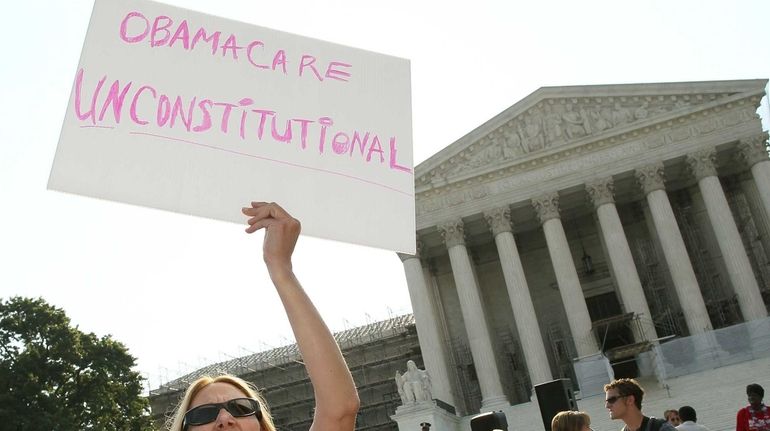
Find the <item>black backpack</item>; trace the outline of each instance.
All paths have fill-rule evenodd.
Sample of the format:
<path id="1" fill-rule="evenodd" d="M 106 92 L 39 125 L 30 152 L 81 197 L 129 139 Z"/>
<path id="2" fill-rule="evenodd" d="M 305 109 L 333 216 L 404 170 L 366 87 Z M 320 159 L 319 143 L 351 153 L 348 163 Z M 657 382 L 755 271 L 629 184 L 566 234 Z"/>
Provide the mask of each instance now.
<path id="1" fill-rule="evenodd" d="M 675 429 L 674 427 L 669 424 L 665 419 L 656 418 L 654 417 L 650 417 L 645 431 L 659 431 L 663 428 L 663 431 L 667 431 Z M 668 423 L 668 427 L 663 427 Z"/>

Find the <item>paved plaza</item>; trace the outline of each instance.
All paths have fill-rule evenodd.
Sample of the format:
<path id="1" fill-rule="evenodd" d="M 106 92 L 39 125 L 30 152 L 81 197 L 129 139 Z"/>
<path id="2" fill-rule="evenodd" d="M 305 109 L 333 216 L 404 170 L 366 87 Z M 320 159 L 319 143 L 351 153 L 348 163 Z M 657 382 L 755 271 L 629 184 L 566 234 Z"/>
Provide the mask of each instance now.
<path id="1" fill-rule="evenodd" d="M 664 410 L 690 404 L 698 413 L 698 422 L 714 431 L 735 430 L 735 415 L 740 408 L 748 404 L 746 399 L 745 388 L 748 383 L 757 383 L 770 390 L 770 358 L 762 358 L 740 364 L 718 368 L 694 374 L 666 380 L 668 388 L 664 387 L 653 378 L 639 379 L 646 392 L 643 404 L 643 410 L 646 414 L 661 417 Z M 538 408 L 536 403 L 526 403 L 511 407 L 506 413 L 509 425 L 509 431 L 537 431 L 543 429 Z M 619 430 L 624 425 L 619 421 L 611 421 L 605 408 L 602 394 L 577 400 L 579 409 L 587 412 L 591 416 L 593 429 L 597 431 Z M 465 424 L 459 429 L 470 429 L 469 424 Z"/>

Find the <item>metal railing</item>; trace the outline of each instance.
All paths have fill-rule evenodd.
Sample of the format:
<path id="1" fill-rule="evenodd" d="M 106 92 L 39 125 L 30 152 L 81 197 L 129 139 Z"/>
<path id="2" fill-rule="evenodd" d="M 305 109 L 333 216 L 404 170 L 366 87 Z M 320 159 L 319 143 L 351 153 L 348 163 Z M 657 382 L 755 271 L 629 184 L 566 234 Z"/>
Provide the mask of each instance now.
<path id="1" fill-rule="evenodd" d="M 661 379 L 666 379 L 686 375 L 766 357 L 770 357 L 770 318 L 763 318 L 714 330 L 705 333 L 674 339 L 654 346 L 657 376 Z"/>

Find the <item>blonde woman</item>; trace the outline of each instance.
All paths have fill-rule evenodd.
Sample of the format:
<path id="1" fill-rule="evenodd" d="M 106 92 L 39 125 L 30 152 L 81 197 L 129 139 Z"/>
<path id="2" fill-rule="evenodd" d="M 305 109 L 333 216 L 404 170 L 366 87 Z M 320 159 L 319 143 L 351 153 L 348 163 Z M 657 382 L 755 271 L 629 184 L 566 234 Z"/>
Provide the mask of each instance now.
<path id="1" fill-rule="evenodd" d="M 263 248 L 263 259 L 286 312 L 313 387 L 316 405 L 311 431 L 353 431 L 359 406 L 359 399 L 351 374 L 333 337 L 293 273 L 291 257 L 301 229 L 300 223 L 275 203 L 252 202 L 251 206 L 242 209 L 243 214 L 248 217 L 246 232 L 250 234 L 265 228 Z M 203 377 L 189 386 L 168 427 L 169 431 L 202 431 L 225 430 L 254 431 L 275 431 L 272 418 L 264 401 L 252 386 L 239 378 L 231 376 Z M 231 316 L 222 316 L 223 324 L 227 324 Z"/>
<path id="2" fill-rule="evenodd" d="M 593 431 L 590 425 L 590 418 L 587 413 L 578 411 L 563 411 L 556 414 L 552 420 L 551 427 L 551 431 Z"/>

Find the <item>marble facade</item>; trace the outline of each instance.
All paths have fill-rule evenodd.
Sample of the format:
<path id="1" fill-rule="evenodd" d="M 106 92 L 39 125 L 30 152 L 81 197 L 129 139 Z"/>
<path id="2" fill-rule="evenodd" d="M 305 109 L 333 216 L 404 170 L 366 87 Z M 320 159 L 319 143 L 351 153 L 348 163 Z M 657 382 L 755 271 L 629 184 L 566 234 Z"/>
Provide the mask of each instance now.
<path id="1" fill-rule="evenodd" d="M 418 255 L 401 255 L 410 292 L 425 368 L 431 375 L 433 396 L 455 407 L 462 416 L 529 401 L 533 385 L 561 377 L 573 377 L 572 361 L 620 346 L 655 342 L 668 336 L 700 334 L 722 326 L 766 317 L 770 286 L 770 160 L 767 153 L 767 137 L 756 114 L 767 80 L 729 81 L 541 88 L 415 167 Z M 626 326 L 606 326 L 603 335 L 596 323 L 627 315 Z M 637 373 L 645 373 L 642 364 L 633 364 Z"/>

